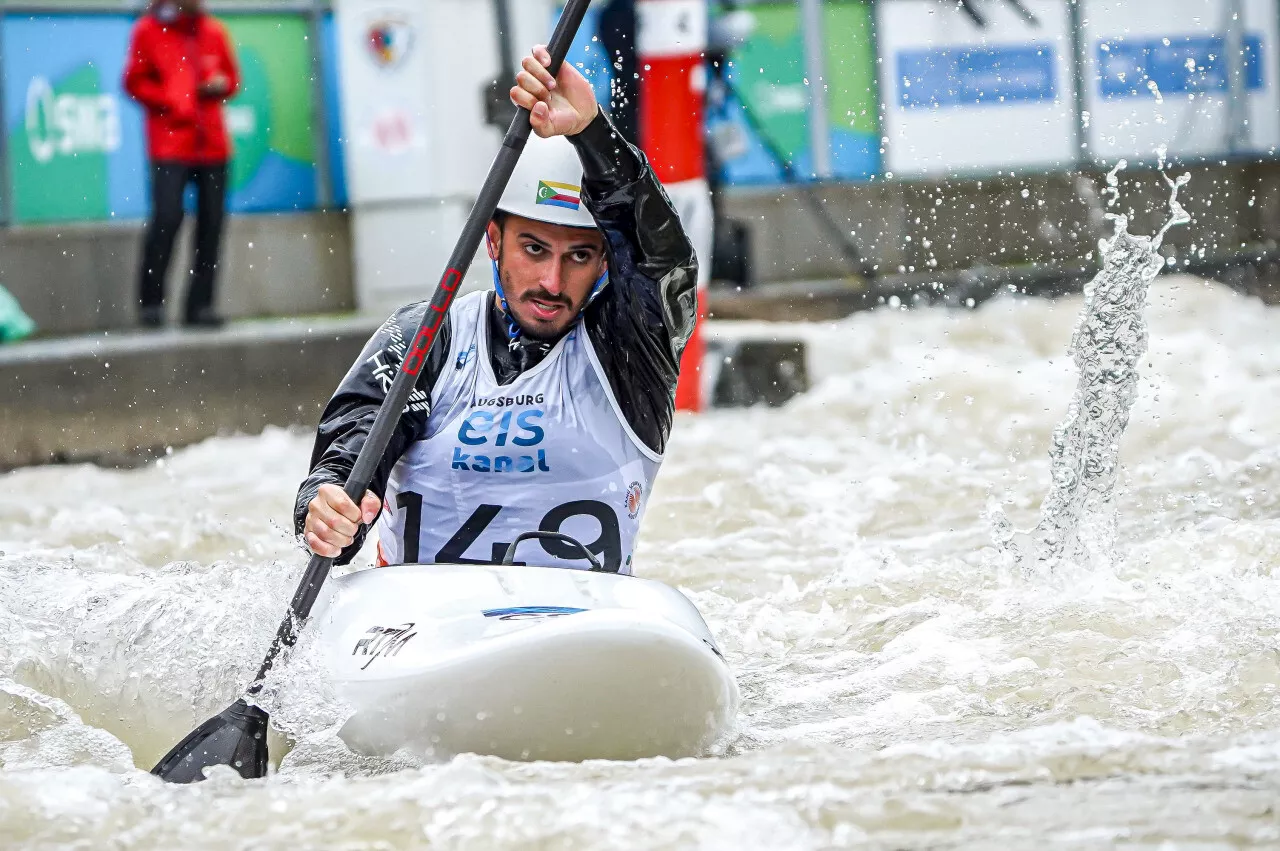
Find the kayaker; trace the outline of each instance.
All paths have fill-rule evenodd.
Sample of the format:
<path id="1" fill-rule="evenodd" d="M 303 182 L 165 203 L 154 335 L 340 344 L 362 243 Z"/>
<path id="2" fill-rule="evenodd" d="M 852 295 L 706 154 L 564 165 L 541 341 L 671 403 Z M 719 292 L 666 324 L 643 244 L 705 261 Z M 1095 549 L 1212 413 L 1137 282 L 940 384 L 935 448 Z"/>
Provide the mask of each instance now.
<path id="1" fill-rule="evenodd" d="M 494 288 L 455 300 L 370 486 L 359 507 L 341 490 L 427 303 L 408 304 L 392 315 L 372 337 L 322 413 L 308 475 L 300 487 L 295 510 L 295 528 L 312 551 L 344 563 L 353 558 L 376 519 L 378 563 L 497 563 L 516 535 L 529 530 L 558 531 L 581 541 L 609 570 L 629 573 L 636 536 L 671 429 L 680 356 L 696 321 L 697 260 L 679 219 L 643 154 L 624 140 L 598 104 L 589 82 L 567 61 L 553 80 L 547 50 L 539 45 L 525 58 L 510 97 L 531 112 L 532 135 L 487 229 L 486 242 L 493 269 Z M 532 564 L 586 568 L 582 552 L 559 540 L 522 542 L 518 560 Z"/>

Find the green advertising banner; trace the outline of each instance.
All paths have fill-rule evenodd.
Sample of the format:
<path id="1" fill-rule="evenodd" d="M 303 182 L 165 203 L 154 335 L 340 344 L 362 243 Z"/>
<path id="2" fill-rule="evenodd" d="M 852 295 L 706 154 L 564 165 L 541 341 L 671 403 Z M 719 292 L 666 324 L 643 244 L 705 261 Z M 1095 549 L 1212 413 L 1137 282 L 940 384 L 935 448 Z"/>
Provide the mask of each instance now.
<path id="1" fill-rule="evenodd" d="M 744 149 L 724 163 L 725 178 L 734 183 L 776 182 L 785 176 L 779 160 L 790 162 L 800 177 L 811 175 L 813 160 L 808 122 L 809 93 L 798 7 L 796 3 L 765 3 L 743 7 L 754 17 L 755 25 L 749 40 L 732 54 L 728 78 L 733 92 L 721 114 L 711 116 L 710 123 L 735 125 Z M 823 7 L 831 157 L 835 177 L 850 179 L 865 178 L 880 172 L 879 100 L 874 49 L 872 6 L 860 0 L 828 0 Z"/>
<path id="2" fill-rule="evenodd" d="M 221 18 L 235 42 L 242 79 L 241 93 L 226 105 L 226 118 L 234 149 L 231 167 L 231 210 L 265 210 L 312 209 L 316 203 L 315 153 L 313 132 L 312 53 L 307 22 L 302 16 L 252 15 L 228 15 Z"/>
<path id="3" fill-rule="evenodd" d="M 75 15 L 5 16 L 0 21 L 4 63 L 4 116 L 11 195 L 11 218 L 18 223 L 142 216 L 146 210 L 142 112 L 122 93 L 120 81 L 132 20 L 126 15 Z"/>
<path id="4" fill-rule="evenodd" d="M 18 223 L 142 218 L 148 211 L 148 175 L 142 111 L 121 89 L 123 66 L 134 18 L 110 14 L 50 14 L 38 16 L 4 16 L 0 23 L 4 62 L 5 127 L 13 220 Z M 316 171 L 313 133 L 312 50 L 306 18 L 296 15 L 239 14 L 221 17 L 235 43 L 242 76 L 241 92 L 226 106 L 226 120 L 233 142 L 229 209 L 236 212 L 306 210 L 316 205 Z"/>

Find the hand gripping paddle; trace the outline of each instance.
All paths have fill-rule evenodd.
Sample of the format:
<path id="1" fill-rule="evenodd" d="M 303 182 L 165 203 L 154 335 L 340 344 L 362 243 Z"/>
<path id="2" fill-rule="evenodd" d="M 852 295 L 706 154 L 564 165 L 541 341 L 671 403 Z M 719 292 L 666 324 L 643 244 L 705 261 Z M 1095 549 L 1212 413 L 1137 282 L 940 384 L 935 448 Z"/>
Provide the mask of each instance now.
<path id="1" fill-rule="evenodd" d="M 368 486 L 437 335 L 438 329 L 458 289 L 531 132 L 528 110 L 520 108 L 514 117 L 453 250 L 447 266 L 412 343 L 380 408 L 343 490 L 357 504 Z M 186 783 L 204 780 L 206 767 L 228 765 L 246 779 L 264 777 L 268 767 L 268 713 L 245 698 L 260 693 L 264 680 L 282 649 L 295 644 L 298 630 L 307 619 L 334 560 L 313 554 L 284 619 L 246 695 L 190 733 L 152 769 L 152 773 L 170 782 Z M 568 0 L 547 47 L 551 57 L 550 73 L 557 74 L 588 7 L 590 0 Z"/>

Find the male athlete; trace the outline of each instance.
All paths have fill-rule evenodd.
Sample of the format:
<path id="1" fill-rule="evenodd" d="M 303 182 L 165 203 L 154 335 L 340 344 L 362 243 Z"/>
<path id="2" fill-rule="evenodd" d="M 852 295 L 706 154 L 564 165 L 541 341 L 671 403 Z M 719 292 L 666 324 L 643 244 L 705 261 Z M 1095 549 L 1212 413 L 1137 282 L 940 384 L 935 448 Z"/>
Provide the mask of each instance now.
<path id="1" fill-rule="evenodd" d="M 581 541 L 609 571 L 629 573 L 635 538 L 671 429 L 680 356 L 695 324 L 697 260 L 680 222 L 644 155 L 624 141 L 597 103 L 590 84 L 567 62 L 553 79 L 547 49 L 538 45 L 523 61 L 510 97 L 531 112 L 532 136 L 487 229 L 487 249 L 494 268 L 494 289 L 461 297 L 451 307 L 390 443 L 359 507 L 341 490 L 427 305 L 423 301 L 400 309 L 373 336 L 322 413 L 309 475 L 299 488 L 294 523 L 312 552 L 346 563 L 353 557 L 376 518 L 379 563 L 496 563 L 519 533 L 534 530 L 561 532 Z M 528 564 L 587 568 L 585 554 L 561 540 L 522 541 L 516 558 Z"/>

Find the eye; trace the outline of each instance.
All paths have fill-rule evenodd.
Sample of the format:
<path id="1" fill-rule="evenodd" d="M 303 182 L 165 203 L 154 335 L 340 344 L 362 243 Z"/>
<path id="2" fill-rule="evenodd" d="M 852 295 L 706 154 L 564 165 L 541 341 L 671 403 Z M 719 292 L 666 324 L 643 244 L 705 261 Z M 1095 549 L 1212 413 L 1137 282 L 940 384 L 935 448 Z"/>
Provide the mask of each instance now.
<path id="1" fill-rule="evenodd" d="M 579 250 L 571 253 L 571 258 L 575 263 L 582 264 L 588 264 L 593 258 L 593 252 L 586 250 Z"/>
<path id="2" fill-rule="evenodd" d="M 527 243 L 524 247 L 525 253 L 534 257 L 541 256 L 545 250 L 542 246 L 536 243 Z"/>

